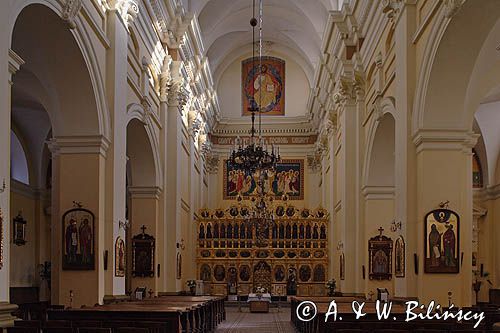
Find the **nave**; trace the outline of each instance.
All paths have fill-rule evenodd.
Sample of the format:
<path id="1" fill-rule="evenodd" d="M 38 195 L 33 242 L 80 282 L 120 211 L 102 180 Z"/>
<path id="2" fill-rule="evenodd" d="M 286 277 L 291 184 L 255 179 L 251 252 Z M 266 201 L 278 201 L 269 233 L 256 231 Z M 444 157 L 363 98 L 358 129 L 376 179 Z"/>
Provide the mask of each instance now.
<path id="1" fill-rule="evenodd" d="M 304 333 L 335 332 L 339 327 L 321 321 L 333 296 L 347 308 L 351 299 L 367 301 L 372 309 L 376 299 L 415 300 L 426 306 L 431 302 L 487 313 L 487 330 L 499 321 L 500 285 L 500 8 L 497 0 L 0 0 L 0 68 L 0 328 L 13 328 L 35 319 L 38 330 L 51 328 L 49 321 L 68 321 L 72 332 L 91 324 L 89 314 L 102 316 L 96 325 L 105 330 L 132 329 L 151 312 L 156 315 L 162 333 L 223 330 L 289 330 L 292 326 Z M 318 302 L 319 316 L 308 324 L 294 320 L 294 312 L 284 305 L 277 313 L 276 301 L 293 303 L 293 297 Z M 229 305 L 225 321 L 221 304 L 239 299 L 246 303 L 241 314 Z M 399 321 L 388 326 L 412 332 L 422 328 Z M 465 324 L 439 326 L 447 332 L 471 328 Z M 128 321 L 119 313 L 136 313 L 142 320 Z M 105 316 L 118 318 L 113 327 L 105 327 Z M 369 322 L 354 327 L 385 329 Z"/>
<path id="2" fill-rule="evenodd" d="M 232 306 L 233 307 L 226 307 L 226 320 L 220 324 L 215 332 L 220 333 L 297 333 L 290 320 L 290 307 L 279 308 L 281 309 L 275 308 L 270 309 L 269 313 L 250 313 L 247 307 L 240 310 L 236 307 Z"/>

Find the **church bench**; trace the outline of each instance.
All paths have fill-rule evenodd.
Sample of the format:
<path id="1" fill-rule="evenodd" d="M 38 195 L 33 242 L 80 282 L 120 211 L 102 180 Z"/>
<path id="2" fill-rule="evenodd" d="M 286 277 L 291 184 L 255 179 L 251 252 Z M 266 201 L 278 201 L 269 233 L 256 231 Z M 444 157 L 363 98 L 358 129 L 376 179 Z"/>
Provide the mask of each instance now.
<path id="1" fill-rule="evenodd" d="M 149 321 L 160 322 L 164 325 L 159 333 L 182 333 L 181 317 L 189 311 L 184 307 L 157 307 L 153 309 L 150 307 L 141 307 L 127 308 L 120 304 L 118 305 L 110 305 L 97 308 L 75 309 L 49 311 L 48 315 L 50 319 L 64 319 L 72 321 L 91 320 L 95 320 L 105 322 L 109 324 L 116 321 L 121 322 L 129 321 L 138 322 L 145 322 Z"/>
<path id="2" fill-rule="evenodd" d="M 7 333 L 39 333 L 40 331 L 40 329 L 36 327 L 25 327 L 15 326 L 13 327 L 8 327 L 6 330 Z"/>

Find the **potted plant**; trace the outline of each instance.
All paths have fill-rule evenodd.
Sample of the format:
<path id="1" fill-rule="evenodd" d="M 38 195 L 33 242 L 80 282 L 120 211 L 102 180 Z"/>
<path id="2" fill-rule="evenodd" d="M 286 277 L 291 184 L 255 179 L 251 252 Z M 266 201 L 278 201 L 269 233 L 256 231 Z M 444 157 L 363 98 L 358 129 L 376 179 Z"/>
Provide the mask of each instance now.
<path id="1" fill-rule="evenodd" d="M 44 263 L 39 265 L 40 279 L 47 282 L 48 289 L 50 290 L 51 288 L 51 262 L 45 261 Z"/>
<path id="2" fill-rule="evenodd" d="M 484 280 L 485 280 L 490 284 L 488 285 L 492 285 L 491 281 L 488 278 L 489 274 L 490 273 L 486 272 L 481 273 L 480 271 L 476 270 L 473 271 L 474 276 L 474 280 L 472 284 L 473 289 L 475 293 L 476 303 L 477 306 L 478 304 L 478 295 L 480 291 L 483 281 Z"/>
<path id="3" fill-rule="evenodd" d="M 334 296 L 336 287 L 336 280 L 332 278 L 325 283 L 325 287 L 327 288 L 328 292 L 328 296 Z"/>
<path id="4" fill-rule="evenodd" d="M 188 288 L 189 288 L 192 295 L 195 295 L 196 289 L 196 281 L 194 280 L 187 280 L 187 283 L 186 281 Z"/>

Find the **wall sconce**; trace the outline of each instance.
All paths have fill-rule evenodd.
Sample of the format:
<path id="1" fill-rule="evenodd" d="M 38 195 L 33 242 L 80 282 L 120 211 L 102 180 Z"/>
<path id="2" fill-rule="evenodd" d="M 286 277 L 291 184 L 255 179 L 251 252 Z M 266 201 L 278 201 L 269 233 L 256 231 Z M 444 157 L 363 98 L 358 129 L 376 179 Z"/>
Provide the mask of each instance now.
<path id="1" fill-rule="evenodd" d="M 22 212 L 20 211 L 17 216 L 13 219 L 13 242 L 14 244 L 19 246 L 27 244 L 26 243 L 26 226 L 27 222 L 22 216 Z"/>
<path id="2" fill-rule="evenodd" d="M 118 220 L 119 224 L 119 230 L 120 228 L 122 229 L 126 232 L 129 227 L 130 223 L 131 222 L 127 219 L 124 220 L 126 221 Z"/>
<path id="3" fill-rule="evenodd" d="M 401 230 L 402 226 L 402 222 L 400 221 L 396 222 L 396 220 L 393 220 L 391 224 L 391 227 L 390 228 L 392 232 L 396 232 L 397 230 Z"/>
<path id="4" fill-rule="evenodd" d="M 3 180 L 2 187 L 0 189 L 0 194 L 4 192 L 6 188 L 6 186 L 5 177 Z"/>
<path id="5" fill-rule="evenodd" d="M 339 241 L 337 245 L 337 250 L 339 251 L 343 250 L 344 246 L 343 242 L 341 241 Z"/>
<path id="6" fill-rule="evenodd" d="M 180 242 L 181 243 L 177 242 L 176 246 L 178 249 L 181 248 L 179 249 L 184 250 L 185 248 L 184 239 L 182 238 Z"/>

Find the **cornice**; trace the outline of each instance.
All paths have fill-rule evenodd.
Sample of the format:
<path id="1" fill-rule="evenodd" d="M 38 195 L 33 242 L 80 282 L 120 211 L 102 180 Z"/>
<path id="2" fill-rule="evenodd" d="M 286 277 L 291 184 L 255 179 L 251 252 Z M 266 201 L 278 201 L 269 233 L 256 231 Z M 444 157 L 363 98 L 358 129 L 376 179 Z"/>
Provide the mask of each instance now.
<path id="1" fill-rule="evenodd" d="M 128 191 L 133 199 L 159 199 L 161 192 L 162 194 L 162 190 L 160 187 L 154 186 L 128 186 Z"/>
<path id="2" fill-rule="evenodd" d="M 108 139 L 103 136 L 82 136 L 66 137 L 61 137 L 52 138 L 48 142 L 48 146 L 51 152 L 56 155 L 75 154 L 99 154 L 105 157 L 110 143 Z"/>
<path id="3" fill-rule="evenodd" d="M 475 145 L 480 135 L 467 130 L 453 129 L 419 129 L 412 139 L 417 149 L 417 153 L 428 150 L 460 150 L 466 153 L 471 153 L 471 150 Z"/>
<path id="4" fill-rule="evenodd" d="M 383 200 L 394 199 L 395 193 L 395 187 L 393 186 L 367 186 L 369 185 L 362 187 L 362 193 L 366 200 Z"/>

